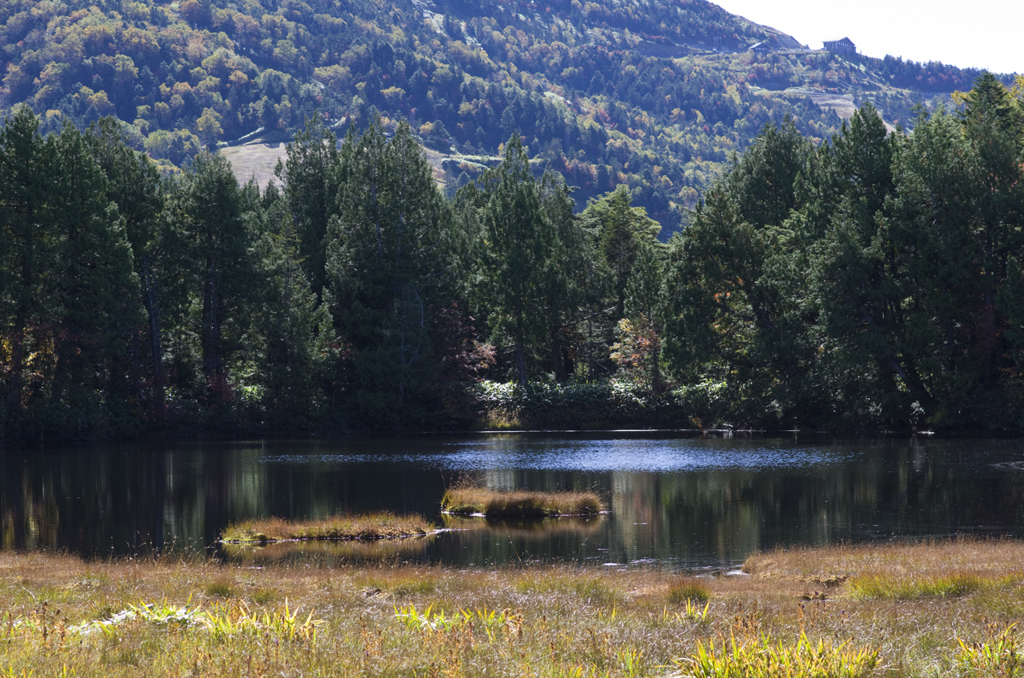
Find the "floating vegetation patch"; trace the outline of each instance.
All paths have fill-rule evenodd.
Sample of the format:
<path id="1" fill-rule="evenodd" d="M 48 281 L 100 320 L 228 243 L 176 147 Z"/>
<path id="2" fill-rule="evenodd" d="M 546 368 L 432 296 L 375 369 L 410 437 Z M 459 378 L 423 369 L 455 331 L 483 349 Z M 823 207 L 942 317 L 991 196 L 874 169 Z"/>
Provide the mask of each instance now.
<path id="1" fill-rule="evenodd" d="M 380 512 L 371 514 L 334 516 L 329 518 L 305 521 L 288 521 L 278 518 L 255 520 L 230 525 L 222 534 L 222 542 L 233 544 L 263 544 L 285 541 L 337 540 L 364 541 L 404 538 L 422 536 L 434 531 L 434 527 L 420 516 L 414 514 L 401 516 L 388 512 Z"/>
<path id="2" fill-rule="evenodd" d="M 564 516 L 596 516 L 607 509 L 597 492 L 588 491 L 544 492 L 524 490 L 499 491 L 476 487 L 455 487 L 446 492 L 442 501 L 442 512 L 451 514 L 483 516 L 489 519 L 537 519 Z"/>

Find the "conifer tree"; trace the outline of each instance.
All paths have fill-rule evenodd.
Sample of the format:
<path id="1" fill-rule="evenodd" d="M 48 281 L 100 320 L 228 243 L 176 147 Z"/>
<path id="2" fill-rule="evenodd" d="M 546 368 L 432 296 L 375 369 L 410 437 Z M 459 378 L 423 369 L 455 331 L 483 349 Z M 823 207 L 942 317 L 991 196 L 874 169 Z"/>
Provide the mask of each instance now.
<path id="1" fill-rule="evenodd" d="M 545 295 L 543 276 L 555 238 L 549 222 L 545 220 L 537 184 L 530 171 L 528 159 L 518 134 L 514 134 L 506 145 L 504 162 L 482 179 L 484 195 L 481 219 L 485 247 L 481 263 L 484 274 L 492 328 L 496 333 L 507 335 L 512 342 L 517 380 L 524 387 L 527 383 L 527 348 L 543 341 L 545 322 L 544 314 L 538 311 L 544 307 Z"/>
<path id="2" fill-rule="evenodd" d="M 205 154 L 197 155 L 193 168 L 184 174 L 170 207 L 176 226 L 174 239 L 180 263 L 179 279 L 183 286 L 176 298 L 179 322 L 189 323 L 197 321 L 202 374 L 215 402 L 227 394 L 227 355 L 240 348 L 237 342 L 248 323 L 249 302 L 255 292 L 250 234 L 243 219 L 243 196 L 229 165 L 221 156 Z M 189 318 L 189 306 L 198 308 L 199 316 L 193 320 Z"/>
<path id="3" fill-rule="evenodd" d="M 596 232 L 601 260 L 608 272 L 611 289 L 611 301 L 616 305 L 611 319 L 614 323 L 625 315 L 626 287 L 640 248 L 655 242 L 661 225 L 648 217 L 644 208 L 632 207 L 632 197 L 626 186 L 619 186 L 616 190 L 590 203 L 580 216 L 586 227 Z"/>
<path id="4" fill-rule="evenodd" d="M 908 368 L 898 363 L 899 354 L 891 342 L 896 321 L 898 299 L 892 284 L 893 251 L 882 242 L 880 225 L 886 222 L 886 204 L 895 191 L 894 163 L 899 149 L 900 135 L 889 134 L 876 110 L 869 105 L 856 112 L 842 133 L 813 153 L 798 191 L 802 203 L 797 219 L 808 246 L 809 302 L 816 319 L 814 331 L 822 349 L 817 367 L 821 401 L 832 402 L 835 417 L 865 420 L 873 410 L 883 409 L 891 414 L 908 412 L 910 401 L 898 395 L 893 382 Z"/>
<path id="5" fill-rule="evenodd" d="M 286 163 L 278 163 L 276 174 L 284 185 L 284 196 L 288 203 L 299 240 L 299 256 L 314 293 L 320 297 L 325 284 L 326 248 L 325 239 L 330 221 L 339 212 L 337 203 L 341 176 L 340 158 L 335 134 L 325 127 L 322 119 L 318 114 L 306 119 L 305 128 L 298 132 L 288 145 Z"/>
<path id="6" fill-rule="evenodd" d="M 125 232 L 132 249 L 134 266 L 141 290 L 141 299 L 147 315 L 146 331 L 142 334 L 148 334 L 148 362 L 153 394 L 152 408 L 158 417 L 163 413 L 165 372 L 163 365 L 163 353 L 161 307 L 163 280 L 168 274 L 168 262 L 161 256 L 163 222 L 164 194 L 155 164 L 148 157 L 129 148 L 124 133 L 116 119 L 107 117 L 90 127 L 87 137 L 93 155 L 107 179 L 107 199 L 116 205 L 124 222 Z"/>
<path id="7" fill-rule="evenodd" d="M 810 148 L 789 122 L 780 128 L 766 127 L 749 151 L 736 161 L 729 174 L 711 189 L 694 212 L 692 224 L 674 244 L 667 280 L 668 307 L 665 352 L 677 373 L 694 379 L 708 375 L 727 379 L 737 391 L 736 399 L 748 402 L 750 416 L 780 416 L 799 408 L 792 398 L 801 393 L 808 374 L 811 351 L 801 305 L 803 281 L 799 264 L 798 238 L 788 221 L 796 203 L 796 179 Z"/>
<path id="8" fill-rule="evenodd" d="M 368 420 L 399 427 L 429 395 L 429 388 L 438 370 L 430 355 L 429 332 L 433 310 L 447 305 L 462 273 L 458 240 L 452 232 L 451 210 L 439 191 L 432 173 L 407 124 L 401 123 L 390 141 L 377 120 L 358 138 L 350 132 L 341 151 L 342 181 L 338 195 L 339 213 L 331 222 L 327 246 L 327 279 L 332 301 L 332 312 L 339 336 L 352 347 L 358 394 L 354 404 Z"/>
<path id="9" fill-rule="evenodd" d="M 268 415 L 268 424 L 275 430 L 309 430 L 320 424 L 326 411 L 326 381 L 334 355 L 331 345 L 332 325 L 326 302 L 318 302 L 306 277 L 299 253 L 300 240 L 283 201 L 277 200 L 270 205 L 264 216 L 268 223 L 263 236 L 256 245 L 259 264 L 258 273 L 264 284 L 247 347 L 251 355 L 255 380 L 261 388 L 263 406 Z"/>
<path id="10" fill-rule="evenodd" d="M 72 126 L 67 125 L 53 142 L 56 161 L 56 180 L 61 192 L 52 209 L 54 232 L 58 239 L 59 271 L 55 289 L 60 307 L 60 329 L 57 335 L 56 364 L 52 390 L 53 400 L 60 402 L 67 387 L 111 390 L 111 380 L 120 380 L 124 375 L 131 336 L 140 320 L 140 295 L 123 221 L 115 205 L 107 201 L 107 181 L 83 135 Z"/>
<path id="11" fill-rule="evenodd" d="M 39 132 L 39 121 L 26 106 L 5 120 L 0 136 L 0 264 L 0 315 L 2 321 L 4 380 L 6 411 L 13 415 L 19 413 L 25 400 L 25 374 L 30 356 L 35 352 L 35 342 L 44 339 L 38 333 L 58 316 L 53 299 L 57 238 L 50 213 L 53 197 L 57 194 L 54 145 L 43 140 Z"/>
<path id="12" fill-rule="evenodd" d="M 661 344 L 664 331 L 663 322 L 664 307 L 663 274 L 664 261 L 660 250 L 653 243 L 645 242 L 639 248 L 633 268 L 625 290 L 624 317 L 629 319 L 643 345 L 642 355 L 638 356 L 647 382 L 654 392 L 659 392 L 663 389 L 661 364 Z"/>
<path id="13" fill-rule="evenodd" d="M 572 356 L 577 353 L 579 332 L 575 330 L 595 301 L 600 302 L 600 285 L 593 285 L 596 272 L 594 246 L 591 235 L 584 227 L 582 221 L 573 214 L 573 202 L 569 190 L 561 176 L 546 172 L 538 186 L 544 218 L 550 225 L 552 239 L 542 282 L 545 297 L 543 302 L 547 317 L 547 334 L 550 350 L 552 372 L 557 382 L 565 382 L 573 371 Z"/>

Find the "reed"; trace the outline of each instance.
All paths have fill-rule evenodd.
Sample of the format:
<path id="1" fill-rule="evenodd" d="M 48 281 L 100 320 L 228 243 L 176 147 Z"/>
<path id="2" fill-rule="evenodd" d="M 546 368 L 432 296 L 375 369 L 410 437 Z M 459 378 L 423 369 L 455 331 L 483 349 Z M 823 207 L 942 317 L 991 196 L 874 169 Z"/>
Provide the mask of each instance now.
<path id="1" fill-rule="evenodd" d="M 606 507 L 597 493 L 590 491 L 545 492 L 524 490 L 500 491 L 477 487 L 457 487 L 447 490 L 442 500 L 442 512 L 458 515 L 482 515 L 490 519 L 502 520 L 529 519 L 562 516 L 591 516 L 600 514 Z"/>
<path id="2" fill-rule="evenodd" d="M 231 544 L 263 544 L 282 541 L 297 540 L 309 541 L 318 540 L 375 540 L 422 536 L 432 531 L 434 527 L 418 515 L 407 515 L 399 516 L 389 512 L 379 512 L 370 514 L 354 515 L 342 515 L 307 521 L 288 521 L 274 517 L 229 525 L 222 534 L 222 541 Z"/>

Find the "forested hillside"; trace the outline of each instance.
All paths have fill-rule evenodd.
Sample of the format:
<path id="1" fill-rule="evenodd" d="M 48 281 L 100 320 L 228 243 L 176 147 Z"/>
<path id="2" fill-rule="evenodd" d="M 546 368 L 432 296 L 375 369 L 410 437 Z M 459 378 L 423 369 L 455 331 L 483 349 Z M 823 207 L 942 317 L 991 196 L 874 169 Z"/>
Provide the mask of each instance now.
<path id="1" fill-rule="evenodd" d="M 627 185 L 635 202 L 663 225 L 662 238 L 674 232 L 733 151 L 743 151 L 766 122 L 778 124 L 789 114 L 800 133 L 817 143 L 838 131 L 841 123 L 826 95 L 849 97 L 847 109 L 871 99 L 890 124 L 912 125 L 914 104 L 947 100 L 951 91 L 968 89 L 978 73 L 945 66 L 791 51 L 792 38 L 727 13 L 704 0 L 676 0 L 671 3 L 561 0 L 541 6 L 526 2 L 322 0 L 186 0 L 182 2 L 95 0 L 11 0 L 0 4 L 2 107 L 9 112 L 23 101 L 41 118 L 44 133 L 59 132 L 69 120 L 81 130 L 105 115 L 117 116 L 129 147 L 145 151 L 167 171 L 186 162 L 202 148 L 249 139 L 288 140 L 315 113 L 342 134 L 350 122 L 364 130 L 377 110 L 388 134 L 404 119 L 419 142 L 453 155 L 446 179 L 452 188 L 476 177 L 505 140 L 516 130 L 522 134 L 536 174 L 553 168 L 573 187 L 576 208 L 619 185 Z M 769 54 L 745 51 L 757 41 L 773 46 Z"/>
<path id="2" fill-rule="evenodd" d="M 295 137 L 280 171 L 283 189 L 238 183 L 224 158 L 203 151 L 181 173 L 162 178 L 154 161 L 132 149 L 118 120 L 106 117 L 83 132 L 70 125 L 44 137 L 42 121 L 23 106 L 0 128 L 0 439 L 120 436 L 152 432 L 223 435 L 460 427 L 480 422 L 629 425 L 1017 430 L 1024 429 L 1024 111 L 1021 93 L 985 73 L 954 108 L 918 117 L 912 134 L 888 132 L 876 109 L 867 104 L 831 139 L 819 145 L 790 121 L 767 126 L 693 210 L 691 225 L 666 244 L 657 239 L 661 227 L 619 186 L 574 215 L 571 191 L 557 171 L 536 176 L 519 135 L 508 138 L 501 163 L 447 197 L 440 191 L 410 125 L 400 122 L 391 133 L 381 118 L 338 142 L 319 117 Z"/>

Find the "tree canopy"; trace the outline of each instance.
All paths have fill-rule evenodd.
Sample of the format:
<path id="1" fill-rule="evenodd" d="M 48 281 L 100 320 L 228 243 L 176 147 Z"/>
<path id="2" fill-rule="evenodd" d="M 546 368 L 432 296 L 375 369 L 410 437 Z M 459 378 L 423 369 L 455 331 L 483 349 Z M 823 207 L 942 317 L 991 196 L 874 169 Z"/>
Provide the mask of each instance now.
<path id="1" fill-rule="evenodd" d="M 260 432 L 459 427 L 480 419 L 492 392 L 480 380 L 515 384 L 515 389 L 578 388 L 582 404 L 596 382 L 647 394 L 644 407 L 670 400 L 690 423 L 775 427 L 1020 429 L 1024 420 L 1024 142 L 1021 98 L 984 75 L 956 109 L 920 114 L 912 133 L 887 129 L 876 108 L 866 104 L 827 142 L 816 146 L 791 121 L 767 125 L 693 209 L 688 227 L 665 244 L 657 240 L 658 227 L 625 186 L 614 187 L 574 215 L 572 186 L 530 159 L 520 133 L 506 140 L 503 160 L 447 196 L 408 124 L 390 129 L 381 117 L 338 141 L 316 120 L 288 148 L 280 173 L 285 188 L 238 183 L 223 157 L 202 152 L 178 175 L 161 178 L 153 161 L 135 151 L 114 119 L 102 119 L 83 133 L 70 124 L 47 134 L 39 117 L 20 107 L 0 127 L 0 438 L 129 436 L 142 431 Z"/>

